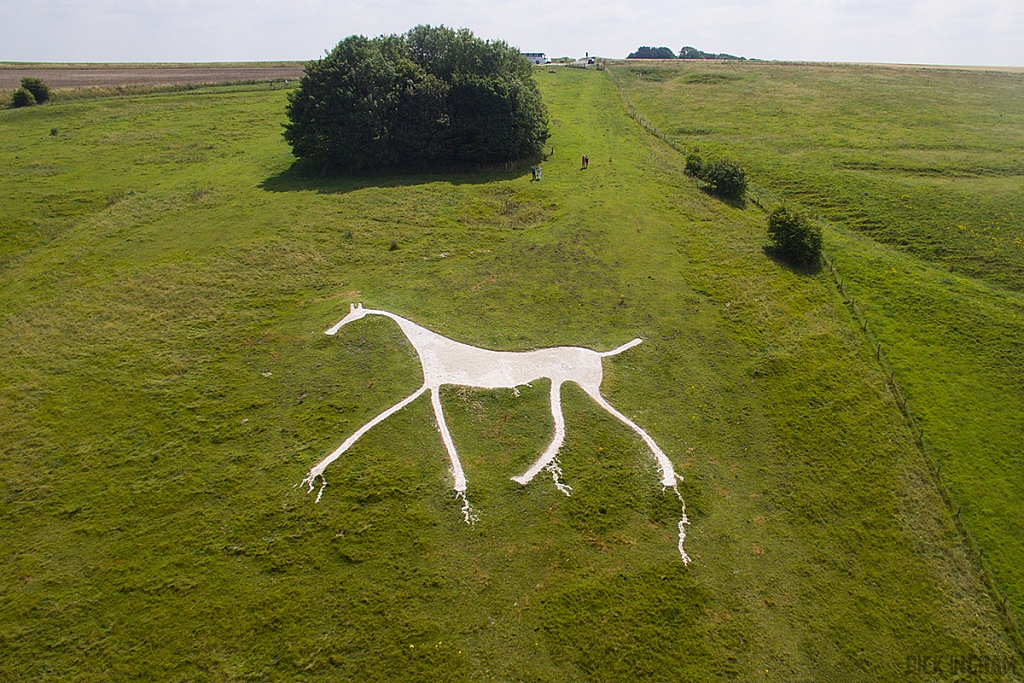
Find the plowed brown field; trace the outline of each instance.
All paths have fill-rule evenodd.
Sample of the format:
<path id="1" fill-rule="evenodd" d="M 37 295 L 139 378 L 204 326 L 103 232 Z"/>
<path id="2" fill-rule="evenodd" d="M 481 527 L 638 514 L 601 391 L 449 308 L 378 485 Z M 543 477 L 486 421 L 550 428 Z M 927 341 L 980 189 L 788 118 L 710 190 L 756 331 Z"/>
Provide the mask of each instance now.
<path id="1" fill-rule="evenodd" d="M 17 88 L 22 77 L 31 76 L 40 78 L 49 86 L 56 89 L 89 87 L 96 86 L 104 87 L 138 85 L 165 85 L 196 84 L 297 79 L 302 75 L 305 62 L 284 62 L 280 63 L 194 64 L 126 64 L 122 65 L 48 64 L 0 64 L 0 90 L 9 90 Z"/>

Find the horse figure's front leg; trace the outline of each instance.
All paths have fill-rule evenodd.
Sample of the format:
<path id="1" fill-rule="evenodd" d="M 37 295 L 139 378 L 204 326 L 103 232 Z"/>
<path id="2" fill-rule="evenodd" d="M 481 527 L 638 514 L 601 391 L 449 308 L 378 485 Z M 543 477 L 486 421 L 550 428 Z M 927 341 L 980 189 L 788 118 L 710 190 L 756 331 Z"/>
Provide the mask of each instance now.
<path id="1" fill-rule="evenodd" d="M 554 421 L 555 431 L 552 441 L 542 454 L 526 472 L 519 476 L 511 477 L 513 481 L 525 486 L 541 471 L 550 466 L 554 461 L 565 437 L 565 423 L 561 407 L 560 392 L 562 382 L 552 380 L 550 394 L 551 408 Z M 561 483 L 558 479 L 557 472 L 553 470 L 556 486 L 568 496 L 570 488 Z"/>
<path id="2" fill-rule="evenodd" d="M 440 434 L 449 456 L 451 464 L 455 491 L 464 495 L 467 486 L 465 477 L 460 460 L 445 420 L 439 394 L 439 387 L 431 387 L 431 400 Z"/>
<path id="3" fill-rule="evenodd" d="M 307 486 L 307 491 L 312 492 L 318 477 L 321 481 L 321 486 L 316 499 L 317 504 L 322 497 L 326 481 L 323 475 L 324 469 L 348 449 L 362 436 L 373 427 L 418 398 L 428 387 L 424 385 L 411 395 L 383 412 L 359 429 L 334 451 L 314 466 L 300 484 Z"/>
<path id="4" fill-rule="evenodd" d="M 463 503 L 461 510 L 466 524 L 474 524 L 477 518 L 466 496 L 467 484 L 463 469 L 445 420 L 439 394 L 440 386 L 433 386 L 431 390 L 431 399 L 439 431 L 449 456 L 454 480 L 454 490 Z"/>

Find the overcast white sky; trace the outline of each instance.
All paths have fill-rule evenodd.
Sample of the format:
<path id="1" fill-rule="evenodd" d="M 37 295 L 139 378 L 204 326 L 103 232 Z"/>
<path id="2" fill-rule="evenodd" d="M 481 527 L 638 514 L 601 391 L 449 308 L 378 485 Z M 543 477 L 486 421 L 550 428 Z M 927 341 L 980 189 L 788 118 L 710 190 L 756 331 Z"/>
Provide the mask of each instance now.
<path id="1" fill-rule="evenodd" d="M 544 0 L 275 0 L 0 0 L 0 61 L 54 61 L 93 62 L 313 60 L 346 36 L 400 33 L 420 23 L 470 28 L 480 38 L 502 39 L 526 51 L 544 51 L 550 56 L 598 55 L 620 59 L 641 45 L 679 47 L 690 45 L 706 51 L 773 60 L 852 61 L 1009 66 L 1024 66 L 1024 2 L 1018 0 L 610 0 L 575 2 Z"/>

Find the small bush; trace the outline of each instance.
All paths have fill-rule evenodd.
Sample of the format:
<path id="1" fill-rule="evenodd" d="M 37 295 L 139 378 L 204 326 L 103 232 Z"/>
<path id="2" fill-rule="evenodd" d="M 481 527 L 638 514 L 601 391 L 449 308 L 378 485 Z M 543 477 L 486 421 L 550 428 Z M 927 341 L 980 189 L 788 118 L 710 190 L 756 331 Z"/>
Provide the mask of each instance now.
<path id="1" fill-rule="evenodd" d="M 17 108 L 36 105 L 36 100 L 30 91 L 24 88 L 20 88 L 14 92 L 11 102 L 11 108 Z"/>
<path id="2" fill-rule="evenodd" d="M 705 163 L 702 157 L 696 153 L 691 153 L 687 155 L 685 163 L 685 170 L 686 174 L 694 177 L 701 178 L 703 177 Z"/>
<path id="3" fill-rule="evenodd" d="M 50 100 L 50 89 L 41 79 L 33 77 L 23 77 L 20 82 L 21 88 L 30 92 L 33 96 L 36 103 L 42 104 Z"/>
<path id="4" fill-rule="evenodd" d="M 734 161 L 727 159 L 720 159 L 709 163 L 696 153 L 691 153 L 686 156 L 685 169 L 686 174 L 697 178 L 707 183 L 711 192 L 721 197 L 738 200 L 742 199 L 747 187 L 747 181 L 742 167 Z"/>
<path id="5" fill-rule="evenodd" d="M 820 265 L 822 249 L 822 237 L 820 229 L 810 223 L 801 215 L 783 206 L 778 206 L 770 212 L 768 219 L 768 236 L 772 243 L 771 250 L 778 257 L 796 266 L 808 268 Z"/>
<path id="6" fill-rule="evenodd" d="M 709 185 L 712 192 L 719 196 L 737 200 L 742 199 L 747 187 L 745 173 L 740 165 L 732 160 L 721 159 L 711 163 L 704 168 L 702 177 Z"/>

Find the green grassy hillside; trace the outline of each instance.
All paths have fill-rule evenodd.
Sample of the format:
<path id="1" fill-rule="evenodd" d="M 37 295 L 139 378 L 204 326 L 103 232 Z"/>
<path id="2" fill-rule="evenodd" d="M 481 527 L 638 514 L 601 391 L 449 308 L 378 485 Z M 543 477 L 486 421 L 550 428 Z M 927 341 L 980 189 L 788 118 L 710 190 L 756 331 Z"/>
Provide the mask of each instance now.
<path id="1" fill-rule="evenodd" d="M 1024 282 L 1024 73 L 851 66 L 703 62 L 645 66 L 621 65 L 615 69 L 632 102 L 675 142 L 710 153 L 741 154 L 746 169 L 777 197 L 795 201 L 828 220 L 852 228 L 925 259 L 1020 292 Z"/>
<path id="2" fill-rule="evenodd" d="M 4 487 L 0 524 L 0 676 L 12 680 L 364 680 L 681 681 L 930 680 L 968 660 L 987 663 L 980 680 L 1019 680 L 1023 667 L 974 568 L 866 340 L 827 275 L 805 277 L 780 268 L 761 254 L 763 214 L 710 200 L 682 175 L 680 155 L 634 125 L 604 73 L 568 69 L 537 74 L 551 112 L 554 153 L 539 184 L 520 174 L 328 179 L 298 174 L 280 135 L 285 95 L 266 91 L 158 95 L 0 112 L 0 470 Z M 690 520 L 687 567 L 676 552 L 677 500 L 661 489 L 653 460 L 641 440 L 570 385 L 563 390 L 568 436 L 559 456 L 571 499 L 542 476 L 525 488 L 511 482 L 549 442 L 552 425 L 543 381 L 513 392 L 447 388 L 442 396 L 479 522 L 464 525 L 428 401 L 423 397 L 376 428 L 326 471 L 329 484 L 320 503 L 294 485 L 347 435 L 421 384 L 417 360 L 395 324 L 369 317 L 328 338 L 322 333 L 356 302 L 397 312 L 453 339 L 503 351 L 576 344 L 605 351 L 639 335 L 645 343 L 605 362 L 604 395 L 650 432 L 677 466 Z"/>
<path id="3" fill-rule="evenodd" d="M 677 147 L 735 156 L 751 172 L 762 202 L 785 199 L 826 221 L 826 245 L 849 294 L 854 298 L 891 363 L 924 432 L 926 449 L 942 468 L 942 475 L 1018 616 L 1024 613 L 1024 460 L 1024 218 L 1024 113 L 1024 75 L 994 72 L 842 66 L 725 64 L 656 69 L 620 68 L 616 71 L 631 103 Z"/>

